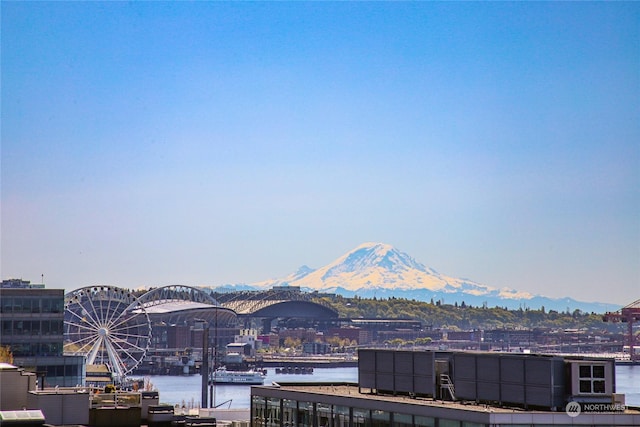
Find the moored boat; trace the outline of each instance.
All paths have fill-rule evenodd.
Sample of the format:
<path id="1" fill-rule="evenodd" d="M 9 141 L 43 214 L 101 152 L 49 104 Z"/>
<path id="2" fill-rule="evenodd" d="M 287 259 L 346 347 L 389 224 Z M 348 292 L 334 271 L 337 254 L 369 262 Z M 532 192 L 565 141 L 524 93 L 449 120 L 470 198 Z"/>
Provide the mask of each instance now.
<path id="1" fill-rule="evenodd" d="M 213 372 L 210 377 L 210 383 L 219 384 L 255 385 L 260 385 L 264 384 L 265 374 L 259 371 L 252 370 L 242 371 L 234 371 L 228 370 L 224 367 L 220 367 Z"/>

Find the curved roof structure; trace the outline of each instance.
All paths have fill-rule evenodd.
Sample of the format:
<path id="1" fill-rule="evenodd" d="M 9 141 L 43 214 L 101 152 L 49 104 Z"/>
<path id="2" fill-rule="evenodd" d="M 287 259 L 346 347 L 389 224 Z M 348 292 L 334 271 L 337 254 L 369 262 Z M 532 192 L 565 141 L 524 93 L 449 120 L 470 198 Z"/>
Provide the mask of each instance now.
<path id="1" fill-rule="evenodd" d="M 208 293 L 200 289 L 188 286 L 180 285 L 171 285 L 153 289 L 145 293 L 138 298 L 147 310 L 150 306 L 163 305 L 172 302 L 190 302 L 218 306 L 218 302 Z"/>
<path id="2" fill-rule="evenodd" d="M 231 309 L 239 315 L 250 317 L 304 317 L 337 318 L 339 313 L 330 307 L 311 301 L 313 294 L 301 293 L 298 288 L 290 289 L 287 287 L 282 287 L 263 291 L 246 291 L 222 294 L 218 294 L 217 296 L 222 306 Z"/>
<path id="3" fill-rule="evenodd" d="M 217 299 L 209 293 L 199 288 L 181 285 L 172 285 L 152 289 L 137 297 L 136 302 L 131 305 L 130 309 L 132 313 L 146 313 L 153 323 L 179 324 L 190 323 L 201 320 L 211 323 L 216 323 L 230 327 L 237 323 L 237 316 L 249 317 L 318 318 L 330 319 L 338 317 L 338 313 L 330 307 L 311 301 L 312 294 L 303 293 L 297 288 L 284 287 L 262 291 L 247 291 L 217 294 Z"/>
<path id="4" fill-rule="evenodd" d="M 217 323 L 221 326 L 231 326 L 237 322 L 236 313 L 229 309 L 220 305 L 216 299 L 202 289 L 181 285 L 171 285 L 152 289 L 138 298 L 143 308 L 154 322 L 160 322 L 171 324 L 191 323 L 197 321 L 203 320 L 208 323 Z"/>
<path id="5" fill-rule="evenodd" d="M 334 310 L 314 302 L 306 301 L 277 301 L 270 304 L 266 304 L 251 313 L 252 316 L 259 317 L 280 317 L 313 318 L 338 318 L 338 313 Z"/>

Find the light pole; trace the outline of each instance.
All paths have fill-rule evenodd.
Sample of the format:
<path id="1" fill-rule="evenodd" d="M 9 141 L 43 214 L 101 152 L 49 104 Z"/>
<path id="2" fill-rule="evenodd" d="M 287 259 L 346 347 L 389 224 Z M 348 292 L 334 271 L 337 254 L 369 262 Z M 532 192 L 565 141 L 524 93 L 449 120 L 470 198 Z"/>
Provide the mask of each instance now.
<path id="1" fill-rule="evenodd" d="M 207 408 L 208 395 L 207 394 L 207 388 L 209 377 L 209 353 L 208 349 L 209 345 L 209 326 L 203 323 L 203 332 L 202 355 L 202 360 L 201 373 L 202 377 L 201 390 L 201 404 L 202 408 Z"/>
<path id="2" fill-rule="evenodd" d="M 219 302 L 216 306 L 214 316 L 214 332 L 213 355 L 213 364 L 214 380 L 215 378 L 215 371 L 217 368 L 217 357 L 218 335 L 218 312 L 220 307 Z M 216 402 L 216 398 L 215 394 L 216 390 L 214 381 L 212 381 L 210 385 L 210 400 L 211 398 L 210 407 L 215 409 Z"/>

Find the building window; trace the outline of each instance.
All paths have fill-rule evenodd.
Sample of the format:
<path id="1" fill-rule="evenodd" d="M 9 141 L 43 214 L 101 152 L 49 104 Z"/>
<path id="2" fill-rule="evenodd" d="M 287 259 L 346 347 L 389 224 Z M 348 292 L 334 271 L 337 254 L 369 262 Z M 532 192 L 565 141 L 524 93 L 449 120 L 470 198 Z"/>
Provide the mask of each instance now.
<path id="1" fill-rule="evenodd" d="M 265 416 L 265 412 L 266 402 L 265 404 L 266 399 L 261 396 L 252 396 L 252 407 L 251 411 L 252 413 L 253 425 L 260 426 L 264 426 Z"/>
<path id="2" fill-rule="evenodd" d="M 7 336 L 12 335 L 12 321 L 10 320 L 3 320 L 2 323 L 2 334 L 3 336 Z"/>
<path id="3" fill-rule="evenodd" d="M 297 401 L 288 399 L 283 399 L 283 411 L 282 409 L 283 426 L 290 427 L 297 426 Z"/>
<path id="4" fill-rule="evenodd" d="M 33 300 L 32 301 L 32 313 L 40 313 L 41 311 L 41 300 L 39 299 L 35 299 Z"/>
<path id="5" fill-rule="evenodd" d="M 603 365 L 579 365 L 579 387 L 580 393 L 589 394 L 604 394 L 606 390 L 605 385 L 605 369 Z"/>
<path id="6" fill-rule="evenodd" d="M 13 312 L 14 298 L 10 297 L 4 297 L 4 296 L 0 299 L 2 299 L 2 303 L 1 307 L 2 313 L 11 313 Z"/>
<path id="7" fill-rule="evenodd" d="M 276 398 L 268 398 L 267 400 L 266 417 L 266 421 L 265 426 L 270 427 L 280 427 L 280 399 Z"/>
<path id="8" fill-rule="evenodd" d="M 331 421 L 332 419 L 332 408 L 330 404 L 318 403 L 316 405 L 316 411 L 317 423 L 318 427 L 332 427 Z"/>
<path id="9" fill-rule="evenodd" d="M 346 406 L 334 406 L 334 427 L 349 427 L 350 423 L 350 408 Z"/>
<path id="10" fill-rule="evenodd" d="M 390 425 L 390 413 L 385 411 L 379 410 L 371 410 L 371 423 L 372 427 L 385 427 Z"/>
<path id="11" fill-rule="evenodd" d="M 313 425 L 314 416 L 313 403 L 311 402 L 298 402 L 298 413 L 299 417 L 298 422 L 299 422 L 298 427 L 312 427 Z"/>
<path id="12" fill-rule="evenodd" d="M 413 427 L 413 416 L 408 414 L 394 413 L 393 416 L 393 425 L 396 427 Z"/>
<path id="13" fill-rule="evenodd" d="M 433 417 L 429 417 L 421 416 L 416 415 L 414 418 L 414 426 L 419 427 L 435 427 L 435 420 Z"/>
<path id="14" fill-rule="evenodd" d="M 30 326 L 31 335 L 38 335 L 41 333 L 40 322 L 41 321 L 31 321 L 31 328 Z"/>
<path id="15" fill-rule="evenodd" d="M 370 411 L 366 409 L 354 408 L 353 411 L 353 427 L 371 427 L 370 418 Z"/>

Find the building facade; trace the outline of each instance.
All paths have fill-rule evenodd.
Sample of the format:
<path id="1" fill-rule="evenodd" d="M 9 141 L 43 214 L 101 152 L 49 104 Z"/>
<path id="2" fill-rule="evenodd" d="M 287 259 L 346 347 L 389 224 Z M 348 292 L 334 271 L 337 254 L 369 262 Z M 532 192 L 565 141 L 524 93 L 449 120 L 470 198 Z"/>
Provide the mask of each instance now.
<path id="1" fill-rule="evenodd" d="M 43 284 L 31 284 L 27 281 L 12 279 L 3 281 L 0 285 L 0 345 L 9 347 L 14 357 L 14 364 L 37 373 L 46 386 L 73 386 L 84 383 L 85 373 L 84 356 L 63 356 L 64 293 L 63 289 L 45 289 Z"/>

